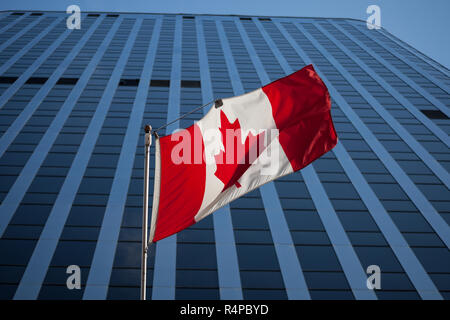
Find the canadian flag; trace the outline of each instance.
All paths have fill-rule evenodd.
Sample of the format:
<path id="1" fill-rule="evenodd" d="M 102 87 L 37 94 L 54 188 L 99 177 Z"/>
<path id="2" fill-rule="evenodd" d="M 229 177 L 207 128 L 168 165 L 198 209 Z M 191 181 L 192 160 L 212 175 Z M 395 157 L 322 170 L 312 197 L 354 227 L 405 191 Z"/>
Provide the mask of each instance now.
<path id="1" fill-rule="evenodd" d="M 226 204 L 264 184 L 284 175 L 300 170 L 333 148 L 338 143 L 330 112 L 331 106 L 329 92 L 311 64 L 292 74 L 251 92 L 222 100 L 223 105 L 214 107 L 200 120 L 188 128 L 156 140 L 156 154 L 154 190 L 150 235 L 150 241 L 155 242 L 180 231 L 199 221 Z"/>

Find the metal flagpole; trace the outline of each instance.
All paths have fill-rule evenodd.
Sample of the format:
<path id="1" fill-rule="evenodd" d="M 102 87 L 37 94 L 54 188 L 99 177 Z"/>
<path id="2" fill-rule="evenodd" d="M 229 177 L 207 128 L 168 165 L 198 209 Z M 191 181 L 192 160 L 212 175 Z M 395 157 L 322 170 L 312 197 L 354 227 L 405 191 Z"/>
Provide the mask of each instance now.
<path id="1" fill-rule="evenodd" d="M 146 300 L 147 267 L 148 235 L 148 199 L 149 177 L 150 148 L 152 141 L 152 128 L 150 125 L 146 125 L 144 131 L 145 129 L 145 153 L 144 176 L 144 192 L 143 209 L 142 232 L 142 246 L 141 269 L 141 300 Z"/>
<path id="2" fill-rule="evenodd" d="M 158 159 L 159 147 L 158 141 L 159 137 L 157 133 L 158 130 L 165 128 L 170 124 L 214 102 L 216 108 L 222 107 L 223 103 L 221 99 L 217 99 L 200 106 L 176 119 L 153 131 L 151 125 L 145 125 L 145 147 L 144 180 L 143 209 L 142 232 L 142 245 L 141 268 L 141 291 L 140 296 L 141 300 L 146 300 L 147 266 L 147 261 L 148 251 L 151 244 L 148 240 L 148 199 L 149 177 L 150 149 L 152 142 L 152 134 L 154 134 L 156 139 L 155 166 L 155 188 L 153 196 L 154 204 L 152 208 L 156 214 L 158 210 L 159 198 L 159 185 L 158 181 L 159 169 L 160 164 Z M 156 215 L 152 216 L 152 226 L 154 226 L 156 222 Z M 154 229 L 150 230 L 151 242 L 153 239 L 154 233 Z"/>

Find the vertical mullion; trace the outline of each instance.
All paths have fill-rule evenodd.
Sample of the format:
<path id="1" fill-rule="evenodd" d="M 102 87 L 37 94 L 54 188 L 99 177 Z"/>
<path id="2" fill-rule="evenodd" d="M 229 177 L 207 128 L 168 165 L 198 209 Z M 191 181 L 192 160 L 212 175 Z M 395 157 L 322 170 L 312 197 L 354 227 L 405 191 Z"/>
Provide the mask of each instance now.
<path id="1" fill-rule="evenodd" d="M 29 52 L 30 49 L 49 33 L 55 27 L 64 19 L 62 17 L 56 19 L 48 26 L 43 30 L 34 38 L 23 47 L 9 59 L 4 63 L 0 66 L 0 74 L 3 74 L 5 72 L 24 55 Z M 64 30 L 66 31 L 63 34 L 64 36 L 68 34 L 68 30 Z"/>
<path id="2" fill-rule="evenodd" d="M 241 281 L 240 277 L 237 253 L 234 234 L 229 204 L 217 211 L 213 216 L 213 220 L 218 271 L 220 298 L 224 300 L 242 300 L 243 298 Z M 209 70 L 208 59 L 202 21 L 198 16 L 196 22 L 197 39 L 202 93 L 202 99 L 204 104 L 214 99 L 210 73 Z M 203 110 L 206 115 L 207 111 L 205 107 Z"/>
<path id="3" fill-rule="evenodd" d="M 374 71 L 367 72 L 385 89 L 396 99 L 410 112 L 444 143 L 450 148 L 450 139 L 447 133 L 445 132 L 426 116 L 400 93 Z M 390 70 L 392 67 L 384 58 L 375 54 L 373 50 L 368 47 L 363 43 L 352 35 L 341 26 L 330 19 L 329 23 L 332 25 L 356 44 L 379 63 Z M 411 80 L 400 72 L 395 73 L 395 75 L 408 84 Z M 362 61 L 360 64 L 361 68 L 372 70 L 371 67 Z"/>
<path id="4" fill-rule="evenodd" d="M 59 65 L 44 84 L 23 109 L 22 111 L 1 137 L 0 140 L 0 156 L 1 158 L 10 145 L 42 102 L 47 95 L 49 93 L 70 64 L 89 39 L 101 22 L 103 18 L 99 18 L 88 30 Z M 0 109 L 2 105 L 1 102 L 3 101 L 7 102 L 9 98 L 8 96 L 9 88 L 7 89 L 0 98 Z M 27 80 L 20 77 L 13 85 L 19 82 Z"/>
<path id="5" fill-rule="evenodd" d="M 63 104 L 32 154 L 23 168 L 15 182 L 4 199 L 0 207 L 2 214 L 0 217 L 0 238 L 5 230 L 29 187 L 57 137 L 64 124 L 82 93 L 89 79 L 94 72 L 98 63 L 102 57 L 119 26 L 123 18 L 119 18 L 112 27 L 92 58 L 78 81 Z"/>
<path id="6" fill-rule="evenodd" d="M 446 169 L 445 170 L 437 160 L 429 154 L 429 153 L 393 116 L 378 102 L 370 92 L 361 85 L 341 63 L 330 54 L 324 54 L 333 65 L 349 83 L 351 83 L 356 91 L 367 100 L 369 104 L 379 115 L 393 130 L 411 149 L 435 175 L 439 179 L 443 182 L 446 187 L 450 189 L 450 176 Z M 357 56 L 338 42 L 334 38 L 329 32 L 317 24 L 313 23 L 314 26 L 326 36 L 333 43 L 362 69 L 375 79 L 379 81 L 379 83 L 384 81 L 374 72 L 371 72 Z M 328 53 L 324 47 L 322 47 L 325 51 L 318 49 L 323 53 Z M 310 33 L 309 39 L 315 39 Z"/>
<path id="7" fill-rule="evenodd" d="M 0 12 L 0 21 L 1 23 L 3 19 L 7 18 L 8 15 L 12 15 L 10 14 L 9 14 L 6 12 Z M 1 34 L 3 28 L 1 28 L 0 31 Z"/>
<path id="8" fill-rule="evenodd" d="M 288 298 L 293 300 L 298 299 L 310 299 L 310 296 L 303 272 L 289 229 L 279 198 L 278 193 L 273 182 L 269 182 L 259 188 L 274 244 L 275 249 Z M 263 66 L 244 29 L 239 19 L 235 19 L 234 21 L 247 50 L 249 56 L 262 83 L 269 83 L 270 79 Z M 233 69 L 237 70 L 230 51 L 230 60 L 233 64 Z M 244 89 L 240 92 L 233 92 L 237 95 L 244 94 Z M 220 32 L 224 32 L 222 26 Z"/>
<path id="9" fill-rule="evenodd" d="M 334 150 L 336 157 L 366 206 L 385 238 L 391 248 L 419 294 L 424 299 L 442 299 L 442 297 L 429 276 L 401 233 L 384 207 L 344 147 L 342 143 L 338 143 Z"/>
<path id="10" fill-rule="evenodd" d="M 175 299 L 176 275 L 177 234 L 175 234 L 159 241 L 155 244 L 155 257 L 154 272 L 152 294 L 152 299 L 157 300 L 170 300 Z M 181 74 L 182 35 L 182 16 L 177 14 L 176 18 L 173 45 L 168 106 L 167 123 L 179 117 L 180 111 L 180 96 Z M 166 127 L 166 134 L 169 134 L 179 128 L 179 120 L 178 120 Z"/>
<path id="11" fill-rule="evenodd" d="M 447 246 L 450 247 L 450 228 L 447 223 L 431 204 L 414 183 L 387 151 L 365 124 L 359 118 L 351 107 L 327 79 L 324 74 L 319 71 L 320 76 L 323 78 L 329 89 L 331 95 L 336 101 L 343 112 L 351 122 L 384 165 L 425 218 Z M 299 46 L 296 46 L 298 54 L 306 61 L 313 61 Z M 321 45 L 316 42 L 312 42 L 318 50 Z M 301 31 L 300 26 L 294 22 L 294 25 Z M 279 25 L 279 29 L 285 29 Z"/>
<path id="12" fill-rule="evenodd" d="M 407 75 L 406 75 L 409 80 L 408 84 L 425 98 L 431 102 L 435 107 L 439 109 L 443 112 L 450 118 L 450 111 L 448 106 L 447 106 L 427 91 L 423 89 L 421 85 L 418 84 L 412 79 Z M 448 86 L 445 85 L 443 81 L 438 81 L 426 73 L 422 72 L 420 74 L 441 89 L 448 93 L 449 93 Z M 391 50 L 388 52 L 406 64 L 414 70 L 417 70 L 419 66 L 408 61 L 395 52 Z M 365 31 L 365 27 L 356 29 L 369 38 L 375 43 L 383 47 L 383 46 L 376 37 L 371 37 L 370 34 Z M 400 70 L 393 64 L 388 62 L 392 70 L 396 70 L 396 74 L 402 74 L 402 71 Z M 350 25 L 355 28 L 351 23 Z M 373 52 L 378 55 L 375 51 Z"/>
<path id="13" fill-rule="evenodd" d="M 378 299 L 373 291 L 366 288 L 366 282 L 367 276 L 340 221 L 326 192 L 313 166 L 309 165 L 301 170 L 305 183 L 328 235 L 350 285 L 354 295 L 358 299 Z M 292 69 L 275 44 L 257 19 L 253 19 L 258 29 L 286 74 L 293 73 Z"/>
<path id="14" fill-rule="evenodd" d="M 2 93 L 0 97 L 0 110 L 4 105 L 19 89 L 27 80 L 45 61 L 58 47 L 67 37 L 71 32 L 71 30 L 67 29 L 61 33 L 59 37 L 55 40 L 52 43 L 27 69 L 22 73 L 20 75 L 17 80 Z M 4 73 L 9 67 L 15 63 L 17 59 L 12 60 L 10 59 L 7 63 L 0 67 L 0 74 Z"/>
<path id="15" fill-rule="evenodd" d="M 138 139 L 143 128 L 137 124 L 142 123 L 152 73 L 161 29 L 162 18 L 158 17 L 155 22 L 152 33 L 152 37 L 150 42 L 138 86 L 121 151 L 104 216 L 91 265 L 83 299 L 106 299 L 118 240 L 132 172 Z"/>
<path id="16" fill-rule="evenodd" d="M 15 25 L 26 17 L 28 16 L 26 12 L 25 14 L 24 14 L 16 19 L 15 20 L 4 27 L 0 29 L 0 33 L 3 33 L 14 27 Z"/>
<path id="17" fill-rule="evenodd" d="M 27 16 L 28 15 L 24 14 L 19 17 L 18 17 L 13 21 L 7 24 L 7 25 L 0 29 L 0 34 L 7 31 L 16 25 L 16 24 Z M 7 17 L 11 15 L 13 13 L 5 12 L 2 14 L 2 18 L 7 19 Z"/>
<path id="18" fill-rule="evenodd" d="M 6 41 L 0 45 L 0 52 L 2 51 L 14 42 L 25 34 L 39 23 L 44 19 L 45 15 L 42 15 L 29 24 L 24 28 Z"/>
<path id="19" fill-rule="evenodd" d="M 65 224 L 70 212 L 73 203 L 87 167 L 99 135 L 124 69 L 138 32 L 143 19 L 137 19 L 111 75 L 98 105 L 86 131 L 62 186 L 55 201 L 51 211 L 40 236 L 15 295 L 13 299 L 36 299 L 38 295 L 52 258 L 57 246 Z"/>
<path id="20" fill-rule="evenodd" d="M 407 51 L 423 62 L 427 64 L 432 66 L 436 71 L 442 74 L 448 78 L 449 76 L 449 71 L 445 69 L 446 68 L 436 62 L 432 59 L 428 57 L 427 57 L 419 52 L 418 51 L 416 52 L 401 41 L 397 39 L 383 28 L 381 28 L 378 32 L 388 39 L 390 40 L 399 46 L 403 49 Z M 424 72 L 428 73 L 430 76 L 435 77 L 431 72 L 425 69 L 421 68 Z M 441 80 L 437 79 L 435 80 L 439 81 Z"/>
<path id="21" fill-rule="evenodd" d="M 224 55 L 224 57 L 229 75 L 231 82 L 232 88 L 235 95 L 242 95 L 245 91 L 240 78 L 239 73 L 235 64 L 232 52 L 230 46 L 226 37 L 225 31 L 222 24 L 220 19 L 216 20 L 216 25 L 217 31 L 221 45 Z"/>
<path id="22" fill-rule="evenodd" d="M 412 47 L 403 41 L 399 39 L 395 36 L 386 31 L 383 27 L 382 29 L 380 29 L 383 35 L 402 47 L 419 58 L 426 63 L 432 65 L 437 71 L 442 73 L 445 77 L 450 77 L 450 71 L 445 67 L 438 62 L 422 53 L 416 49 Z"/>
<path id="23" fill-rule="evenodd" d="M 442 298 L 428 275 L 390 216 L 350 156 L 340 141 L 333 150 L 334 154 L 355 188 L 389 244 L 405 271 L 408 275 L 418 292 L 423 298 L 440 299 Z M 277 28 L 302 59 L 307 63 L 311 62 L 296 42 L 284 29 L 278 22 L 274 22 Z M 321 75 L 322 79 L 326 82 L 330 92 L 337 92 L 324 75 Z M 316 65 L 316 70 L 320 72 L 319 67 Z M 337 97 L 334 93 L 332 97 Z"/>
<path id="24" fill-rule="evenodd" d="M 213 215 L 214 235 L 216 247 L 217 263 L 217 267 L 219 282 L 220 298 L 224 300 L 242 300 L 242 288 L 240 274 L 233 228 L 233 224 L 231 220 L 230 206 L 227 205 L 220 209 Z M 206 45 L 204 36 L 202 20 L 197 17 L 196 21 L 198 52 L 200 68 L 200 76 L 203 104 L 214 99 L 208 62 L 208 57 L 206 49 Z M 207 113 L 206 107 L 202 112 Z"/>

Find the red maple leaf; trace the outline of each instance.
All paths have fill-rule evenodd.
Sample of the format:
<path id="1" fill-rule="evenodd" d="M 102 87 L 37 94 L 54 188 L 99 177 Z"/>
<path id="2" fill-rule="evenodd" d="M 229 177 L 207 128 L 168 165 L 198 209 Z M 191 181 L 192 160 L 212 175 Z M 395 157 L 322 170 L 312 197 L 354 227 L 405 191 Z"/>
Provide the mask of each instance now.
<path id="1" fill-rule="evenodd" d="M 262 132 L 256 136 L 249 132 L 244 143 L 242 143 L 242 135 L 241 128 L 238 118 L 232 123 L 229 122 L 227 117 L 223 111 L 221 110 L 220 116 L 221 122 L 220 130 L 224 149 L 225 151 L 221 150 L 219 154 L 215 155 L 215 159 L 217 167 L 215 174 L 224 184 L 222 192 L 235 184 L 237 188 L 241 187 L 238 181 L 240 178 L 250 166 L 262 151 L 261 142 L 263 142 L 264 136 Z"/>

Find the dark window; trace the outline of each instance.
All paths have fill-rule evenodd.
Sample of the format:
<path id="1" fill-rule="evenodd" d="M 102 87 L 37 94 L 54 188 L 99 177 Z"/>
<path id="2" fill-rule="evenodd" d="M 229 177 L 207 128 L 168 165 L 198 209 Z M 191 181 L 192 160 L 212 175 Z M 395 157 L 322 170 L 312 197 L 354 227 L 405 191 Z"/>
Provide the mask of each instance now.
<path id="1" fill-rule="evenodd" d="M 299 261 L 301 261 L 304 272 L 309 271 L 333 271 L 333 272 L 342 270 L 338 259 L 334 250 L 332 246 L 295 246 L 298 255 Z"/>
<path id="2" fill-rule="evenodd" d="M 273 240 L 269 231 L 270 230 L 235 230 L 235 235 L 236 243 L 241 244 L 253 244 L 258 243 L 265 244 L 269 244 L 273 243 Z"/>
<path id="3" fill-rule="evenodd" d="M 135 286 L 139 286 L 140 282 L 140 269 L 119 268 L 121 269 L 113 268 L 111 275 L 110 286 Z M 152 270 L 148 270 L 148 280 L 153 279 L 153 274 Z"/>
<path id="4" fill-rule="evenodd" d="M 3 235 L 3 239 L 12 239 L 10 240 L 19 239 L 24 239 L 22 240 L 28 239 L 32 240 L 35 239 L 39 239 L 41 232 L 43 227 L 39 226 L 27 225 L 14 225 L 10 224 L 5 231 Z M 0 267 L 0 282 L 5 282 L 1 280 L 4 275 L 1 274 L 1 265 Z"/>
<path id="5" fill-rule="evenodd" d="M 431 273 L 447 273 L 450 269 L 450 253 L 448 248 L 427 248 L 420 247 L 412 249 L 426 270 Z M 383 270 L 381 266 L 381 270 Z"/>
<path id="6" fill-rule="evenodd" d="M 441 111 L 439 110 L 422 110 L 420 111 L 428 117 L 428 118 L 433 119 L 443 119 L 447 120 L 450 118 Z"/>
<path id="7" fill-rule="evenodd" d="M 260 21 L 271 21 L 271 19 L 269 18 L 259 18 Z"/>
<path id="8" fill-rule="evenodd" d="M 203 229 L 194 229 L 188 228 L 178 233 L 177 241 L 180 243 L 182 242 L 186 243 L 193 242 L 202 242 L 207 243 L 207 242 L 211 243 L 215 241 L 214 238 L 214 234 L 213 230 Z M 142 185 L 140 185 L 140 189 L 142 189 Z"/>
<path id="9" fill-rule="evenodd" d="M 169 87 L 170 85 L 170 80 L 151 80 L 150 85 L 150 86 L 159 87 Z"/>
<path id="10" fill-rule="evenodd" d="M 2 258 L 7 257 L 8 264 L 15 265 L 27 265 L 29 258 L 30 258 L 34 248 L 37 241 L 33 240 L 14 240 L 0 239 L 0 255 Z"/>
<path id="11" fill-rule="evenodd" d="M 251 20 L 251 18 L 249 17 L 240 17 L 240 20 Z"/>
<path id="12" fill-rule="evenodd" d="M 279 265 L 274 246 L 272 245 L 244 245 L 238 244 L 236 246 L 240 269 L 242 271 L 248 270 L 273 271 L 279 270 Z"/>
<path id="13" fill-rule="evenodd" d="M 11 84 L 9 83 L 13 83 L 19 78 L 17 77 L 13 77 L 3 76 L 1 77 L 0 78 L 0 83 Z"/>
<path id="14" fill-rule="evenodd" d="M 181 87 L 190 88 L 200 88 L 201 86 L 201 85 L 200 81 L 196 80 L 181 80 Z"/>
<path id="15" fill-rule="evenodd" d="M 354 249 L 359 258 L 364 269 L 371 265 L 375 264 L 378 265 L 383 272 L 403 272 L 403 268 L 399 263 L 391 248 L 385 247 L 371 247 L 355 246 Z M 431 251 L 426 251 L 429 253 Z"/>
<path id="16" fill-rule="evenodd" d="M 43 77 L 31 77 L 25 82 L 28 84 L 44 84 L 48 79 L 49 78 Z"/>
<path id="17" fill-rule="evenodd" d="M 312 290 L 311 292 L 310 290 L 311 298 L 314 300 L 331 300 L 335 299 L 342 300 L 353 300 L 354 298 L 352 291 L 348 290 L 333 290 L 335 291 L 329 290 Z"/>
<path id="18" fill-rule="evenodd" d="M 193 16 L 183 16 L 183 19 L 195 19 L 195 17 Z"/>
<path id="19" fill-rule="evenodd" d="M 139 79 L 121 79 L 119 83 L 119 86 L 138 86 L 139 82 Z"/>
<path id="20" fill-rule="evenodd" d="M 105 208 L 104 206 L 92 206 L 72 205 L 70 213 L 66 225 L 79 226 L 101 226 L 104 214 Z M 45 208 L 43 208 L 41 215 L 45 215 Z M 24 214 L 24 218 L 29 217 L 31 213 L 27 215 Z"/>
<path id="21" fill-rule="evenodd" d="M 119 17 L 119 15 L 117 14 L 107 14 L 107 17 Z"/>
<path id="22" fill-rule="evenodd" d="M 284 284 L 282 276 L 280 271 L 241 271 L 240 276 L 241 274 L 242 287 L 245 289 L 284 289 Z"/>
<path id="23" fill-rule="evenodd" d="M 273 290 L 275 289 L 267 290 L 266 290 L 244 289 L 243 288 L 243 293 L 244 299 L 249 300 L 285 300 L 288 298 L 285 290 Z"/>
<path id="24" fill-rule="evenodd" d="M 66 85 L 73 85 L 77 83 L 78 79 L 76 78 L 60 78 L 57 83 L 57 84 Z"/>
<path id="25" fill-rule="evenodd" d="M 86 16 L 91 17 L 98 17 L 101 15 L 97 14 L 89 14 Z"/>
<path id="26" fill-rule="evenodd" d="M 417 293 L 418 292 L 412 291 L 388 291 L 376 290 L 376 292 L 378 299 L 383 300 L 419 300 L 420 298 Z M 445 296 L 444 299 L 446 299 Z"/>
<path id="27" fill-rule="evenodd" d="M 83 286 L 81 290 L 67 290 L 67 287 L 62 285 L 43 285 L 39 293 L 38 299 L 46 300 L 53 299 L 62 299 L 69 300 L 67 299 L 76 300 L 81 300 L 83 295 Z"/>
<path id="28" fill-rule="evenodd" d="M 21 277 L 24 271 L 24 267 L 20 266 L 0 266 L 0 282 L 3 283 L 19 283 L 21 279 Z"/>
<path id="29" fill-rule="evenodd" d="M 217 261 L 215 251 L 215 244 L 210 244 L 200 243 L 192 244 L 178 243 L 177 248 L 177 268 L 196 269 L 215 269 L 217 266 Z"/>
<path id="30" fill-rule="evenodd" d="M 16 13 L 12 13 L 11 15 L 24 15 L 24 13 L 18 12 L 14 12 Z"/>
<path id="31" fill-rule="evenodd" d="M 138 287 L 116 287 L 110 286 L 108 290 L 108 294 L 107 299 L 110 300 L 115 300 L 120 299 L 118 300 L 131 299 L 135 300 L 139 299 L 140 295 L 140 288 Z M 148 299 L 151 299 L 152 289 L 147 287 L 147 295 Z M 79 291 L 81 290 L 76 290 Z"/>
<path id="32" fill-rule="evenodd" d="M 180 269 L 176 271 L 176 283 L 177 287 L 192 288 L 218 288 L 219 286 L 218 279 L 218 275 L 216 270 L 180 270 Z"/>
<path id="33" fill-rule="evenodd" d="M 81 266 L 89 266 L 96 246 L 96 243 L 92 241 L 59 241 L 58 245 L 53 256 L 51 264 L 53 266 L 67 266 L 73 264 Z"/>
<path id="34" fill-rule="evenodd" d="M 219 290 L 215 289 L 205 288 L 207 289 L 199 288 L 177 288 L 176 291 L 175 295 L 175 299 L 180 300 L 187 300 L 191 299 L 206 300 L 208 299 L 217 300 L 220 298 L 219 294 Z"/>
<path id="35" fill-rule="evenodd" d="M 21 204 L 17 210 L 11 222 L 11 223 L 16 224 L 44 224 L 48 217 L 52 208 L 50 205 L 35 205 Z"/>
<path id="36" fill-rule="evenodd" d="M 31 16 L 41 16 L 44 14 L 42 13 L 32 13 Z"/>
<path id="37" fill-rule="evenodd" d="M 334 290 L 350 290 L 348 283 L 345 276 L 342 272 L 304 272 L 305 280 L 310 290 L 325 290 L 329 289 Z"/>

